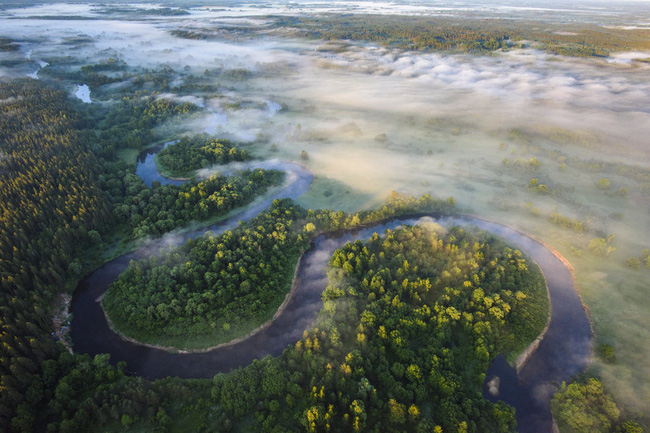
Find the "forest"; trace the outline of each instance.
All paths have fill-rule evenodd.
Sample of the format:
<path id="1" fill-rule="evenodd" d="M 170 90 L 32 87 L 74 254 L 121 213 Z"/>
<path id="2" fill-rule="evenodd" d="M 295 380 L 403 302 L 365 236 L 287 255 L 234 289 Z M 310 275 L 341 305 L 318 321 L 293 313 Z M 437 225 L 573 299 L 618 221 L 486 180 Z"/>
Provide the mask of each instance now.
<path id="1" fill-rule="evenodd" d="M 80 133 L 97 157 L 101 172 L 97 183 L 110 200 L 118 231 L 126 232 L 129 240 L 161 235 L 171 230 L 185 226 L 194 221 L 214 220 L 235 208 L 249 202 L 271 186 L 280 184 L 285 176 L 281 172 L 258 169 L 238 171 L 229 176 L 215 174 L 204 179 L 192 179 L 180 186 L 164 185 L 154 181 L 154 188 L 149 188 L 142 179 L 133 173 L 133 166 L 123 158 L 125 149 L 139 151 L 161 138 L 155 128 L 164 122 L 171 121 L 179 122 L 198 109 L 196 105 L 188 103 L 179 103 L 144 92 L 130 97 L 126 97 L 106 108 L 88 108 L 81 113 L 79 126 L 83 128 Z M 163 172 L 172 174 L 193 175 L 195 169 L 218 163 L 222 164 L 234 161 L 242 161 L 248 158 L 247 152 L 226 140 L 215 140 L 200 134 L 192 136 L 182 136 L 174 145 L 168 146 L 159 153 L 163 156 L 158 159 Z M 121 67 L 119 62 L 109 61 L 83 68 L 90 70 Z"/>
<path id="2" fill-rule="evenodd" d="M 41 383 L 42 362 L 58 358 L 64 348 L 48 337 L 51 331 L 50 308 L 56 296 L 63 288 L 76 286 L 76 269 L 70 264 L 85 253 L 85 249 L 97 244 L 100 231 L 112 222 L 110 203 L 95 181 L 99 173 L 97 158 L 78 137 L 79 117 L 67 107 L 66 92 L 51 89 L 31 79 L 9 83 L 0 83 L 0 171 L 0 271 L 2 323 L 0 329 L 0 368 L 2 391 L 0 398 L 0 429 L 30 432 L 39 407 L 47 402 L 46 384 Z"/>
<path id="3" fill-rule="evenodd" d="M 147 188 L 120 159 L 94 155 L 77 137 L 89 135 L 82 119 L 69 109 L 64 94 L 31 80 L 0 86 L 2 100 L 11 101 L 2 106 L 2 192 L 3 196 L 2 261 L 2 427 L 13 432 L 31 431 L 38 423 L 53 432 L 140 427 L 162 432 L 190 428 L 194 431 L 258 430 L 263 431 L 513 431 L 514 411 L 502 403 L 492 404 L 482 398 L 480 389 L 487 365 L 497 352 L 515 353 L 536 336 L 545 321 L 546 299 L 540 274 L 518 251 L 509 249 L 491 236 L 454 229 L 444 235 L 423 227 L 402 229 L 343 247 L 331 259 L 330 285 L 323 294 L 324 307 L 316 326 L 278 358 L 266 358 L 228 374 L 218 374 L 212 382 L 167 379 L 151 382 L 125 374 L 126 365 L 110 366 L 108 356 L 72 355 L 50 338 L 49 307 L 63 284 L 73 285 L 89 259 L 86 249 L 100 242 L 129 215 L 157 218 L 144 210 L 182 197 L 188 200 L 209 196 L 199 185 Z M 238 317 L 265 320 L 286 293 L 297 257 L 317 233 L 355 227 L 405 214 L 454 212 L 455 201 L 393 193 L 383 208 L 351 214 L 328 210 L 303 210 L 288 201 L 279 201 L 249 224 L 217 237 L 208 235 L 170 252 L 134 263 L 111 290 L 130 283 L 140 287 L 169 286 L 169 291 L 144 293 L 136 298 L 121 293 L 122 301 L 132 306 L 128 320 L 149 331 L 161 326 L 171 334 L 215 331 L 225 341 L 237 330 Z M 247 174 L 257 184 L 278 175 L 254 171 Z M 127 213 L 124 206 L 144 203 L 142 209 Z M 217 280 L 230 282 L 210 291 Z M 211 320 L 195 321 L 198 313 Z M 111 298 L 105 300 L 111 317 Z"/>
<path id="4" fill-rule="evenodd" d="M 74 289 L 92 270 L 171 232 L 170 237 L 218 222 L 291 181 L 282 171 L 238 168 L 259 157 L 297 160 L 315 175 L 309 191 L 296 201 L 278 200 L 253 219 L 217 236 L 213 232 L 132 262 L 107 291 L 102 303 L 116 333 L 174 351 L 204 348 L 234 340 L 270 321 L 290 290 L 298 261 L 318 235 L 331 236 L 402 216 L 476 214 L 508 224 L 558 248 L 577 267 L 577 286 L 592 311 L 594 352 L 588 372 L 556 384 L 550 407 L 561 433 L 642 433 L 648 417 L 633 400 L 646 392 L 643 329 L 645 282 L 650 256 L 643 233 L 645 201 L 650 193 L 650 172 L 642 165 L 644 148 L 634 150 L 643 127 L 642 101 L 646 58 L 617 58 L 650 50 L 650 30 L 565 22 L 561 24 L 491 19 L 356 14 L 293 14 L 264 16 L 265 4 L 255 19 L 195 22 L 197 8 L 98 7 L 86 24 L 84 16 L 38 16 L 37 26 L 53 25 L 52 36 L 16 36 L 14 18 L 4 19 L 0 47 L 0 432 L 152 431 L 157 432 L 513 432 L 517 428 L 514 408 L 483 398 L 484 374 L 498 353 L 511 360 L 541 333 L 549 312 L 544 280 L 535 262 L 494 236 L 474 229 L 444 228 L 431 223 L 389 231 L 340 247 L 329 260 L 328 281 L 316 322 L 280 354 L 208 379 L 143 379 L 129 366 L 105 354 L 93 356 L 73 351 L 72 340 L 61 337 L 57 313 L 66 309 Z M 136 173 L 136 155 L 165 145 L 154 158 L 161 176 L 183 178 L 183 185 L 146 184 Z M 429 86 L 440 91 L 429 101 L 417 97 L 432 66 L 410 75 L 408 62 L 420 67 L 418 55 L 433 57 L 450 81 Z M 500 110 L 513 95 L 536 103 L 528 118 Z M 476 95 L 487 70 L 489 109 L 484 120 Z M 593 93 L 597 127 L 579 110 L 589 89 Z M 209 114 L 223 119 L 216 135 L 201 134 Z M 92 90 L 92 103 L 73 99 L 80 82 Z M 449 91 L 463 70 L 469 74 L 459 97 Z M 116 26 L 92 37 L 94 24 L 106 19 Z M 582 96 L 555 103 L 554 95 L 565 89 Z M 220 173 L 200 169 L 231 164 Z M 570 124 L 580 116 L 584 131 Z M 204 8 L 198 16 L 223 12 Z M 625 135 L 599 133 L 608 127 Z"/>
<path id="5" fill-rule="evenodd" d="M 154 133 L 153 128 L 179 115 L 187 116 L 199 109 L 196 105 L 189 103 L 179 103 L 163 98 L 159 98 L 146 92 L 123 98 L 116 104 L 112 104 L 108 109 L 100 108 L 95 111 L 86 111 L 83 125 L 91 129 L 92 135 L 93 151 L 106 158 L 111 159 L 116 155 L 117 150 L 124 148 L 140 149 L 155 142 L 159 137 Z M 94 128 L 98 123 L 100 128 Z"/>
<path id="6" fill-rule="evenodd" d="M 227 375 L 215 376 L 212 395 L 220 404 L 224 426 L 244 421 L 246 412 L 257 410 L 255 430 L 264 431 L 368 431 L 387 432 L 476 431 L 511 432 L 515 424 L 513 410 L 501 403 L 492 404 L 483 399 L 480 392 L 485 370 L 494 353 L 518 349 L 541 329 L 545 320 L 545 287 L 538 270 L 531 268 L 518 251 L 509 249 L 490 236 L 454 229 L 444 236 L 424 227 L 406 227 L 380 236 L 376 234 L 365 244 L 359 241 L 339 249 L 331 259 L 330 284 L 322 295 L 325 306 L 314 329 L 306 330 L 302 339 L 276 359 L 268 359 Z M 234 400 L 230 397 L 236 394 L 252 397 Z M 253 393 L 262 388 L 262 401 Z"/>
<path id="7" fill-rule="evenodd" d="M 126 239 L 158 234 L 193 220 L 219 215 L 251 199 L 270 185 L 282 181 L 282 173 L 259 170 L 245 171 L 230 177 L 216 176 L 180 187 L 159 185 L 152 189 L 130 172 L 130 165 L 115 156 L 115 151 L 104 152 L 97 144 L 125 143 L 129 133 L 126 129 L 138 122 L 146 135 L 161 117 L 184 113 L 163 102 L 148 99 L 123 101 L 103 122 L 107 129 L 113 128 L 113 135 L 96 140 L 96 131 L 87 129 L 88 113 L 77 113 L 72 108 L 66 92 L 54 89 L 34 80 L 20 80 L 0 84 L 0 200 L 2 215 L 0 221 L 0 262 L 2 323 L 0 330 L 3 344 L 0 350 L 2 394 L 0 398 L 0 428 L 9 431 L 32 431 L 34 423 L 65 418 L 66 412 L 59 412 L 52 403 L 52 410 L 45 413 L 60 378 L 74 371 L 79 362 L 89 368 L 81 355 L 69 357 L 64 347 L 52 338 L 51 310 L 59 293 L 73 290 L 85 270 L 101 263 L 101 247 L 126 227 Z M 127 117 L 123 107 L 130 107 L 134 110 Z M 122 125 L 123 130 L 115 134 L 114 125 Z M 105 360 L 90 365 L 104 365 Z M 119 377 L 109 373 L 109 379 Z"/>
<path id="8" fill-rule="evenodd" d="M 492 404 L 482 398 L 481 389 L 486 368 L 495 353 L 518 351 L 537 335 L 546 320 L 546 290 L 540 271 L 526 261 L 519 251 L 509 249 L 494 237 L 455 228 L 445 235 L 425 227 L 406 227 L 380 236 L 376 234 L 366 244 L 358 241 L 339 249 L 331 259 L 330 284 L 322 295 L 325 306 L 313 328 L 305 331 L 302 339 L 277 358 L 267 358 L 230 373 L 216 375 L 206 407 L 217 409 L 199 421 L 205 431 L 355 431 L 426 431 L 509 432 L 514 428 L 514 411 L 502 403 Z M 277 202 L 265 218 L 294 212 L 290 202 Z M 141 425 L 156 425 L 156 418 L 151 417 Z"/>
<path id="9" fill-rule="evenodd" d="M 197 396 L 206 391 L 204 385 L 194 392 L 192 383 L 167 380 L 152 383 L 123 375 L 124 366 L 111 367 L 106 357 L 89 358 L 83 355 L 71 355 L 47 336 L 50 330 L 49 306 L 67 278 L 77 274 L 65 268 L 76 258 L 83 260 L 86 247 L 100 241 L 105 229 L 115 223 L 111 211 L 110 195 L 103 193 L 94 179 L 100 175 L 102 164 L 75 136 L 80 125 L 73 112 L 61 110 L 67 105 L 63 94 L 34 81 L 24 81 L 0 87 L 2 99 L 14 101 L 3 105 L 2 145 L 3 219 L 2 234 L 3 298 L 2 426 L 13 431 L 30 431 L 36 422 L 48 424 L 48 431 L 73 431 L 104 423 L 128 426 L 136 422 L 152 423 L 160 432 L 173 423 L 166 411 L 176 411 L 166 396 L 181 395 L 174 400 L 188 402 L 180 414 L 191 407 L 196 409 L 193 417 L 208 413 L 198 410 L 208 403 Z M 412 199 L 394 193 L 392 205 L 377 211 L 348 216 L 338 212 L 305 212 L 305 230 L 340 228 L 406 212 L 408 206 L 421 205 L 413 211 L 453 208 L 453 200 Z M 254 387 L 245 399 L 222 400 L 231 385 L 256 384 L 261 378 L 260 367 L 266 360 L 230 376 L 218 376 L 212 388 L 212 403 L 223 405 L 222 416 L 239 418 L 256 410 L 247 403 L 257 399 Z M 386 400 L 398 423 L 415 424 L 418 400 L 398 397 Z M 273 385 L 268 385 L 268 408 L 264 409 L 266 425 L 272 424 L 278 410 L 286 405 L 288 411 L 282 420 L 296 422 L 291 413 L 297 413 L 291 398 L 278 403 Z M 275 229 L 269 235 L 279 237 L 287 236 L 291 247 L 282 252 L 290 255 L 305 247 L 305 237 L 299 242 L 299 234 L 283 232 L 272 211 L 259 217 L 271 219 L 259 225 Z M 312 395 L 312 379 L 298 368 L 292 375 L 293 398 L 298 402 L 317 401 L 319 391 L 307 401 L 301 398 Z M 291 352 L 295 358 L 304 350 L 312 354 L 313 345 L 327 347 L 332 338 L 317 342 L 322 332 L 337 333 L 324 326 L 316 338 L 308 337 Z M 485 422 L 512 422 L 512 412 L 498 404 Z M 233 236 L 223 254 L 239 254 L 236 249 L 253 245 Z M 355 411 L 363 409 L 364 399 L 343 399 L 346 412 L 354 402 Z M 200 422 L 204 430 L 221 430 L 221 419 Z M 376 403 L 368 400 L 369 423 L 376 422 Z M 307 410 L 306 420 L 328 412 L 315 406 Z M 269 263 L 280 260 L 280 265 L 292 262 L 276 251 Z M 286 215 L 288 203 L 277 203 L 276 214 Z M 341 327 L 341 341 L 347 343 L 349 327 Z M 337 422 L 346 423 L 344 412 L 337 406 Z M 337 374 L 342 381 L 348 369 L 337 365 Z M 272 366 L 263 374 L 279 378 Z M 315 359 L 312 366 L 322 368 L 324 359 Z M 197 242 L 212 243 L 211 237 Z M 245 408 L 234 408 L 233 404 L 243 404 Z M 310 369 L 311 361 L 300 368 Z M 404 339 L 411 332 L 404 328 Z M 292 364 L 291 357 L 282 361 Z M 240 382 L 241 375 L 249 378 Z M 348 367 L 355 359 L 350 357 Z"/>
<path id="10" fill-rule="evenodd" d="M 536 44 L 550 53 L 575 57 L 607 57 L 611 51 L 646 50 L 650 48 L 650 29 L 632 34 L 620 29 L 598 27 L 577 23 L 570 27 L 571 32 L 567 32 L 567 26 L 546 23 L 543 30 L 533 23 L 499 19 L 468 19 L 461 22 L 454 18 L 383 15 L 351 15 L 326 15 L 318 17 L 276 17 L 273 28 L 292 28 L 299 36 L 329 40 L 341 40 L 366 41 L 399 48 L 432 51 L 487 53 L 497 50 Z"/>
<path id="11" fill-rule="evenodd" d="M 168 252 L 131 263 L 129 267 L 108 290 L 103 304 L 113 326 L 118 332 L 140 341 L 183 349 L 193 349 L 212 346 L 243 336 L 271 318 L 289 291 L 298 257 L 308 248 L 312 238 L 321 232 L 360 227 L 367 224 L 406 214 L 425 213 L 449 214 L 454 209 L 453 200 L 436 200 L 429 196 L 417 198 L 394 193 L 382 209 L 351 214 L 326 210 L 307 211 L 286 200 L 276 200 L 268 211 L 262 213 L 246 224 L 217 236 L 208 233 Z"/>
<path id="12" fill-rule="evenodd" d="M 183 137 L 176 143 L 172 146 L 168 146 L 161 150 L 156 156 L 156 160 L 157 164 L 164 173 L 169 173 L 171 176 L 180 177 L 188 176 L 197 169 L 217 164 L 224 164 L 235 161 L 245 161 L 248 157 L 246 150 L 240 150 L 228 140 L 220 139 L 208 139 L 201 135 L 190 137 Z"/>
<path id="13" fill-rule="evenodd" d="M 298 256 L 309 246 L 309 237 L 292 228 L 302 211 L 285 204 L 279 204 L 254 218 L 250 223 L 218 236 L 207 234 L 198 239 L 189 241 L 182 247 L 132 263 L 129 267 L 108 290 L 103 305 L 116 330 L 140 341 L 184 349 L 210 346 L 229 341 L 246 334 L 272 316 L 288 292 Z"/>
<path id="14" fill-rule="evenodd" d="M 147 187 L 143 180 L 127 170 L 121 170 L 115 175 L 106 178 L 100 184 L 113 200 L 115 217 L 127 227 L 133 240 L 150 236 L 159 236 L 171 230 L 188 225 L 191 221 L 204 221 L 218 217 L 237 207 L 249 202 L 272 186 L 281 183 L 285 174 L 279 171 L 258 169 L 237 171 L 233 176 L 212 175 L 206 179 L 192 181 L 179 186 L 154 184 L 153 188 Z"/>

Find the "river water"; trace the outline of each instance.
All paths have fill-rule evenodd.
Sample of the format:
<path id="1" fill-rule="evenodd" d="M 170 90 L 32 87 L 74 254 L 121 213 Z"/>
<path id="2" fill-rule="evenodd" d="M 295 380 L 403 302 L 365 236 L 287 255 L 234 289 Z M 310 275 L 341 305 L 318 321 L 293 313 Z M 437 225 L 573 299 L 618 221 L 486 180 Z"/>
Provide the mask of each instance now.
<path id="1" fill-rule="evenodd" d="M 522 433 L 551 432 L 549 402 L 556 385 L 585 369 L 591 352 L 591 334 L 589 322 L 575 290 L 571 276 L 565 265 L 546 248 L 526 235 L 500 224 L 466 216 L 435 219 L 429 217 L 401 218 L 362 229 L 315 237 L 312 248 L 304 255 L 298 270 L 299 283 L 284 312 L 266 329 L 239 343 L 202 353 L 173 353 L 125 341 L 110 330 L 100 306 L 100 300 L 108 287 L 126 268 L 131 260 L 141 258 L 165 248 L 183 244 L 187 239 L 202 235 L 207 229 L 217 234 L 237 226 L 239 221 L 248 221 L 270 205 L 275 198 L 297 198 L 307 190 L 313 179 L 312 173 L 299 164 L 272 161 L 255 164 L 264 168 L 284 170 L 288 175 L 285 184 L 273 197 L 257 200 L 242 212 L 219 224 L 178 235 L 168 235 L 144 245 L 135 252 L 119 257 L 97 269 L 81 281 L 74 295 L 71 307 L 73 315 L 71 335 L 75 351 L 90 354 L 110 353 L 112 363 L 126 360 L 129 372 L 151 379 L 173 376 L 184 378 L 211 378 L 217 373 L 248 365 L 255 359 L 268 355 L 275 356 L 300 339 L 304 330 L 313 324 L 322 305 L 320 295 L 327 284 L 326 265 L 333 252 L 348 242 L 369 238 L 373 233 L 426 221 L 434 221 L 444 226 L 454 225 L 475 226 L 501 237 L 537 262 L 547 279 L 552 306 L 552 315 L 549 330 L 539 347 L 518 375 L 500 355 L 486 374 L 487 380 L 495 374 L 501 378 L 499 398 L 515 407 L 517 413 L 518 431 Z M 157 173 L 142 170 L 138 172 L 149 185 Z M 153 164 L 153 154 L 149 153 L 139 164 Z M 484 397 L 494 400 L 484 389 Z"/>

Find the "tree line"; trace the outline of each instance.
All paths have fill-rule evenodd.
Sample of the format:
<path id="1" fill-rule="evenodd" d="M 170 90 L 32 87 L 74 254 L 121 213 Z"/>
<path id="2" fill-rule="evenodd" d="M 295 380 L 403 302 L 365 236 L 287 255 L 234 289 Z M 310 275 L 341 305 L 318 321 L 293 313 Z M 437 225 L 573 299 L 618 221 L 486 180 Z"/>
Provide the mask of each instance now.
<path id="1" fill-rule="evenodd" d="M 405 49 L 454 52 L 487 53 L 502 49 L 525 46 L 531 41 L 537 42 L 549 53 L 575 57 L 606 57 L 612 52 L 650 48 L 649 31 L 634 32 L 589 25 L 574 25 L 568 33 L 567 26 L 548 24 L 542 29 L 530 23 L 514 22 L 506 20 L 429 17 L 366 14 L 362 15 L 349 14 L 314 17 L 278 17 L 273 24 L 274 28 L 289 28 L 298 35 L 316 39 L 351 41 L 365 41 Z"/>

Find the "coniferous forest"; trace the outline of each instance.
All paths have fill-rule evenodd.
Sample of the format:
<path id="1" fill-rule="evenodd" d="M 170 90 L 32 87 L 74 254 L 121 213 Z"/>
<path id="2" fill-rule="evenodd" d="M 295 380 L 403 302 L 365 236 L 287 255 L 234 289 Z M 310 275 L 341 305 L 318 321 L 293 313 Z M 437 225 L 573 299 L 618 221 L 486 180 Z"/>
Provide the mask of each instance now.
<path id="1" fill-rule="evenodd" d="M 647 277 L 650 267 L 647 230 L 650 187 L 647 146 L 650 69 L 650 7 L 639 2 L 549 4 L 426 2 L 231 3 L 206 0 L 135 4 L 0 0 L 0 433 L 154 432 L 159 433 L 330 432 L 407 433 L 641 433 L 647 430 L 649 399 Z"/>
<path id="2" fill-rule="evenodd" d="M 207 431 L 251 422 L 248 417 L 257 411 L 258 428 L 266 432 L 283 427 L 333 430 L 390 427 L 398 431 L 461 425 L 473 431 L 489 425 L 507 432 L 514 424 L 511 410 L 501 405 L 491 406 L 477 393 L 487 364 L 495 351 L 521 348 L 516 344 L 534 336 L 544 318 L 544 304 L 525 300 L 545 297 L 540 281 L 521 258 L 492 239 L 476 238 L 462 231 L 444 240 L 422 229 L 406 229 L 370 241 L 367 247 L 358 242 L 335 253 L 318 329 L 306 330 L 305 337 L 278 359 L 267 359 L 228 375 L 218 374 L 213 384 L 164 380 L 153 383 L 123 375 L 127 365 L 110 366 L 108 356 L 71 355 L 50 337 L 50 308 L 58 292 L 79 277 L 86 250 L 99 244 L 110 229 L 126 222 L 133 227 L 132 237 L 159 234 L 176 226 L 156 207 L 170 202 L 182 221 L 209 217 L 211 210 L 183 219 L 182 209 L 202 209 L 203 200 L 213 203 L 217 212 L 240 203 L 216 198 L 232 183 L 248 182 L 244 198 L 276 179 L 260 170 L 242 173 L 230 181 L 220 176 L 184 186 L 143 186 L 117 161 L 94 155 L 79 138 L 83 126 L 62 93 L 32 80 L 2 86 L 2 99 L 12 101 L 2 106 L 3 222 L 3 403 L 4 425 L 15 431 L 28 430 L 38 423 L 46 423 L 49 431 L 78 431 L 97 423 L 152 423 L 162 430 L 171 423 L 166 411 L 180 412 L 164 397 L 178 391 L 188 405 L 197 405 L 197 395 L 209 391 L 210 396 L 197 406 L 213 404 L 221 408 L 216 415 L 197 409 L 190 417 Z M 246 225 L 217 237 L 208 235 L 170 252 L 134 263 L 111 288 L 105 304 L 109 315 L 126 333 L 145 341 L 159 337 L 186 342 L 195 337 L 224 341 L 252 319 L 265 320 L 286 294 L 298 255 L 308 247 L 310 237 L 317 232 L 355 226 L 408 212 L 451 211 L 454 200 L 413 199 L 396 194 L 382 210 L 351 215 L 328 211 L 308 212 L 281 201 Z M 453 362 L 454 355 L 476 357 L 469 370 Z M 450 410 L 464 388 L 468 399 L 463 409 Z M 433 390 L 442 386 L 451 400 L 446 400 Z M 262 388 L 264 400 L 259 402 L 258 386 Z M 528 316 L 537 318 L 538 322 L 521 320 Z M 423 334 L 436 341 L 421 341 Z"/>

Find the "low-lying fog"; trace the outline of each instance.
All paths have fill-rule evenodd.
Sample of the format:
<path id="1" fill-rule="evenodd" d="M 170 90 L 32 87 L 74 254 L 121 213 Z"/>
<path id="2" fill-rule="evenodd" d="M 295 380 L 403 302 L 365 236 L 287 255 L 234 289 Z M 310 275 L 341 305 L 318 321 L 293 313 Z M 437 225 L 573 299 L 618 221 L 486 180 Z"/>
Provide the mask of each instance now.
<path id="1" fill-rule="evenodd" d="M 168 66 L 178 72 L 176 86 L 190 73 L 219 85 L 219 94 L 165 95 L 206 106 L 205 119 L 185 127 L 192 132 L 206 131 L 247 141 L 253 155 L 298 160 L 304 149 L 310 157 L 305 162 L 316 174 L 315 184 L 300 201 L 304 206 L 354 210 L 379 204 L 392 190 L 456 198 L 462 210 L 512 224 L 550 241 L 577 264 L 582 290 L 595 316 L 599 342 L 611 343 L 624 360 L 616 367 L 602 367 L 600 372 L 620 400 L 647 409 L 650 396 L 650 337 L 650 310 L 643 288 L 643 271 L 626 271 L 623 262 L 650 246 L 650 65 L 633 59 L 650 57 L 650 53 L 620 54 L 607 59 L 564 58 L 529 49 L 475 56 L 408 52 L 376 46 L 281 38 L 278 31 L 250 38 L 224 37 L 214 40 L 189 40 L 172 36 L 171 29 L 222 29 L 227 37 L 229 27 L 264 27 L 269 13 L 291 13 L 290 6 L 190 9 L 190 15 L 133 21 L 103 18 L 96 6 L 53 5 L 5 12 L 0 18 L 0 36 L 12 37 L 22 45 L 19 53 L 0 53 L 0 78 L 23 75 L 76 58 L 81 66 L 116 57 L 131 66 L 153 68 Z M 458 13 L 461 7 L 408 6 L 404 4 L 340 3 L 331 10 L 360 12 L 385 7 L 384 13 Z M 608 268 L 585 247 L 592 237 L 603 237 L 615 233 L 617 250 L 609 258 Z M 581 220 L 588 229 L 586 234 L 574 233 L 549 222 L 552 211 Z M 229 82 L 202 73 L 216 69 L 247 69 L 251 77 Z M 623 17 L 634 17 L 629 26 L 648 26 L 650 15 L 626 11 L 611 18 L 610 25 L 622 26 Z M 597 9 L 594 2 L 592 10 L 571 8 L 573 16 L 602 21 L 609 12 Z M 91 16 L 92 20 L 58 20 L 28 19 L 31 15 Z M 549 186 L 548 194 L 527 186 L 532 179 Z M 598 189 L 596 182 L 604 177 L 612 181 L 609 190 Z M 492 14 L 499 8 L 482 5 L 476 11 Z M 313 3 L 313 8 L 327 9 L 331 4 Z"/>

